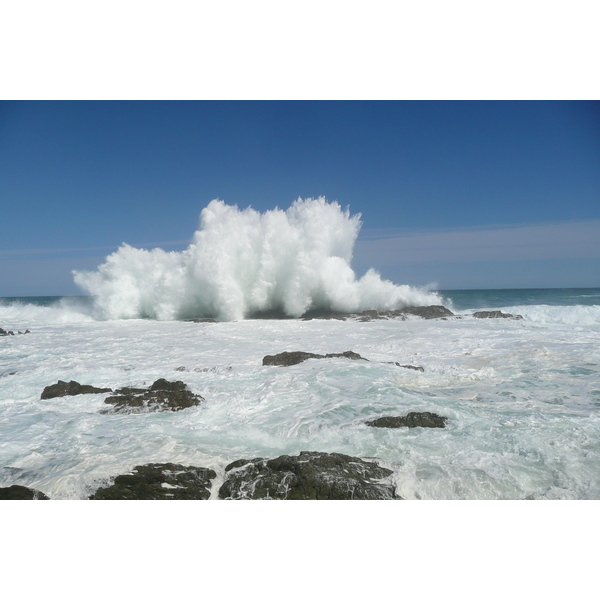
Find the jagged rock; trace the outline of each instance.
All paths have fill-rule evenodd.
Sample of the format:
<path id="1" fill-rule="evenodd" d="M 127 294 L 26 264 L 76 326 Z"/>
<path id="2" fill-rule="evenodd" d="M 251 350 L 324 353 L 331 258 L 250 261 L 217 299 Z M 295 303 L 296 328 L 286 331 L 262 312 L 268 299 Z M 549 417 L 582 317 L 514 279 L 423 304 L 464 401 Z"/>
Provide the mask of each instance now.
<path id="1" fill-rule="evenodd" d="M 202 396 L 192 393 L 182 381 L 170 382 L 164 379 L 159 379 L 148 389 L 124 387 L 116 390 L 115 394 L 106 398 L 105 403 L 113 407 L 100 410 L 101 414 L 124 413 L 130 414 L 137 413 L 167 411 L 176 411 L 198 405 L 204 400 Z"/>
<path id="2" fill-rule="evenodd" d="M 473 317 L 478 318 L 509 318 L 517 320 L 523 319 L 522 315 L 514 315 L 507 313 L 503 313 L 498 310 L 493 311 L 481 311 L 473 313 Z"/>
<path id="3" fill-rule="evenodd" d="M 431 305 L 433 306 L 417 307 L 407 307 L 391 311 L 383 314 L 389 314 L 389 316 L 406 318 L 407 315 L 417 316 L 426 319 L 432 319 L 448 317 L 455 315 L 448 309 L 441 305 Z"/>
<path id="4" fill-rule="evenodd" d="M 69 396 L 85 394 L 95 394 L 99 393 L 112 392 L 112 389 L 108 388 L 98 388 L 88 385 L 82 385 L 75 381 L 66 382 L 59 380 L 58 383 L 45 387 L 41 395 L 41 399 L 46 399 L 65 396 Z"/>
<path id="5" fill-rule="evenodd" d="M 403 365 L 397 362 L 390 362 L 386 364 L 393 364 L 399 367 L 418 371 L 423 372 L 424 372 L 424 368 L 421 366 L 407 365 Z"/>
<path id="6" fill-rule="evenodd" d="M 212 481 L 217 475 L 213 469 L 169 463 L 152 463 L 147 465 L 137 466 L 129 473 L 117 476 L 111 486 L 99 489 L 88 498 L 91 500 L 206 500 L 210 497 Z"/>
<path id="7" fill-rule="evenodd" d="M 15 332 L 11 330 L 5 330 L 2 328 L 0 328 L 0 337 L 3 336 L 14 336 Z M 20 335 L 32 333 L 28 330 L 23 331 L 16 332 Z"/>
<path id="8" fill-rule="evenodd" d="M 0 500 L 49 500 L 50 498 L 41 492 L 37 490 L 23 486 L 17 485 L 13 485 L 9 487 L 0 487 Z"/>
<path id="9" fill-rule="evenodd" d="M 327 319 L 346 320 L 350 318 L 356 319 L 360 321 L 368 321 L 381 319 L 396 318 L 406 319 L 407 315 L 418 316 L 425 319 L 446 318 L 454 315 L 450 310 L 443 306 L 439 305 L 434 305 L 423 307 L 407 307 L 390 311 L 365 310 L 361 312 L 347 313 L 342 313 L 331 311 L 315 310 L 306 312 L 301 318 L 304 320 L 321 319 Z"/>
<path id="10" fill-rule="evenodd" d="M 405 416 L 388 416 L 379 418 L 371 421 L 367 421 L 366 424 L 371 427 L 392 428 L 407 427 L 412 428 L 417 427 L 444 428 L 448 419 L 434 413 L 426 412 L 412 412 Z"/>
<path id="11" fill-rule="evenodd" d="M 353 360 L 369 360 L 352 351 L 347 351 L 340 353 L 331 353 L 324 355 L 315 354 L 306 352 L 296 351 L 292 352 L 285 352 L 275 355 L 268 355 L 263 358 L 263 366 L 269 365 L 286 366 L 295 365 L 312 358 L 318 359 L 327 358 L 347 358 Z"/>
<path id="12" fill-rule="evenodd" d="M 284 455 L 274 459 L 257 458 L 252 460 L 239 460 L 227 465 L 225 480 L 219 491 L 219 499 L 270 499 L 293 500 L 399 499 L 392 484 L 382 480 L 392 475 L 392 471 L 369 461 L 337 453 L 301 452 L 299 456 L 290 456 Z"/>

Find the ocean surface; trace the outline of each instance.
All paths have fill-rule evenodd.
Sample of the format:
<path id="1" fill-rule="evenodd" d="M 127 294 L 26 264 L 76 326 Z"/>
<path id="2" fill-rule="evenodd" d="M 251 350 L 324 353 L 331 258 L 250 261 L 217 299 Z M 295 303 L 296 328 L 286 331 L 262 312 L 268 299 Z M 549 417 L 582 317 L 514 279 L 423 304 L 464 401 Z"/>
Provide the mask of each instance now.
<path id="1" fill-rule="evenodd" d="M 114 476 L 151 461 L 212 467 L 221 478 L 226 464 L 241 458 L 270 457 L 310 450 L 373 457 L 392 470 L 398 494 L 406 499 L 600 499 L 600 288 L 528 290 L 460 290 L 436 292 L 443 303 L 461 318 L 357 321 L 353 320 L 251 319 L 205 323 L 143 318 L 116 319 L 100 316 L 91 297 L 0 298 L 0 326 L 16 335 L 0 337 L 0 487 L 16 484 L 37 488 L 53 499 L 83 499 Z M 40 400 L 43 388 L 62 379 L 100 387 L 147 386 L 160 377 L 183 381 L 206 400 L 199 406 L 172 413 L 100 414 L 107 393 Z M 430 411 L 449 418 L 447 429 L 379 429 L 366 426 L 365 421 L 388 415 L 404 415 L 412 411 Z M 342 359 L 312 360 L 290 367 L 262 367 L 264 355 L 296 350 L 324 354 L 354 350 L 371 362 Z M 473 318 L 473 311 L 488 309 L 523 315 L 523 320 Z M 424 367 L 423 372 L 396 367 L 389 361 Z"/>

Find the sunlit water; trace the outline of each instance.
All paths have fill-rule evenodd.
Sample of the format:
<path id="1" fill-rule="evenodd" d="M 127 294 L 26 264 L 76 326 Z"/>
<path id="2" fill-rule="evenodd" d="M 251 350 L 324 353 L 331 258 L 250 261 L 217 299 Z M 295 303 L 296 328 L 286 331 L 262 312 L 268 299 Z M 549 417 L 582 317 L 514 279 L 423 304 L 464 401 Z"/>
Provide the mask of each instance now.
<path id="1" fill-rule="evenodd" d="M 571 304 L 552 303 L 557 291 L 505 291 L 513 304 L 502 303 L 489 292 L 469 301 L 464 292 L 443 292 L 446 302 L 463 319 L 354 322 L 350 321 L 255 320 L 209 323 L 145 320 L 95 320 L 88 299 L 0 301 L 0 328 L 32 332 L 0 338 L 0 486 L 17 484 L 35 487 L 54 499 L 84 499 L 105 481 L 139 464 L 167 461 L 214 468 L 221 478 L 225 466 L 234 459 L 276 456 L 314 450 L 377 458 L 392 471 L 399 495 L 407 499 L 600 499 L 600 305 L 582 297 L 600 293 L 596 290 L 572 290 Z M 60 379 L 103 387 L 146 386 L 159 377 L 181 380 L 206 399 L 200 406 L 173 413 L 109 415 L 99 413 L 107 393 L 40 400 L 42 389 Z M 365 421 L 385 415 L 402 415 L 412 411 L 431 411 L 449 418 L 447 429 L 379 429 L 366 426 Z M 263 355 L 299 350 L 324 354 L 353 349 L 370 362 L 341 359 L 311 360 L 292 367 L 262 367 Z M 522 314 L 525 320 L 477 319 L 470 316 L 475 308 L 496 308 Z M 424 372 L 400 368 L 385 361 L 424 366 Z M 526 293 L 537 295 L 529 304 Z"/>

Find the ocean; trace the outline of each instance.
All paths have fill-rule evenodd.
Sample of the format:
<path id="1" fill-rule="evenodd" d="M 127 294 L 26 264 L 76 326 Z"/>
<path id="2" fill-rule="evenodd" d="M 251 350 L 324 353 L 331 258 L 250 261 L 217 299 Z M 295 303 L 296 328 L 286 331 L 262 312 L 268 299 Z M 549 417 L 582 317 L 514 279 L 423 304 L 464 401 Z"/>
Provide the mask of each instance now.
<path id="1" fill-rule="evenodd" d="M 91 297 L 0 298 L 0 327 L 16 334 L 0 338 L 0 488 L 16 484 L 38 489 L 53 499 L 86 499 L 93 491 L 136 466 L 154 462 L 169 462 L 213 468 L 221 480 L 226 466 L 234 460 L 297 454 L 302 451 L 334 452 L 374 459 L 391 471 L 398 495 L 406 499 L 600 499 L 600 288 L 584 289 L 458 290 L 435 292 L 437 299 L 457 315 L 446 319 L 323 320 L 248 318 L 198 322 L 164 316 L 106 314 Z M 200 405 L 179 411 L 138 414 L 101 414 L 107 393 L 40 399 L 43 388 L 60 380 L 102 387 L 147 386 L 157 379 L 179 380 L 205 399 Z M 412 411 L 429 411 L 448 418 L 446 428 L 374 428 L 364 423 L 382 416 L 405 415 Z M 332 358 L 283 367 L 262 365 L 263 356 L 293 350 L 323 354 L 354 350 L 369 362 Z M 523 320 L 474 318 L 473 312 L 490 309 L 523 316 Z M 395 363 L 423 367 L 423 371 L 398 367 Z"/>

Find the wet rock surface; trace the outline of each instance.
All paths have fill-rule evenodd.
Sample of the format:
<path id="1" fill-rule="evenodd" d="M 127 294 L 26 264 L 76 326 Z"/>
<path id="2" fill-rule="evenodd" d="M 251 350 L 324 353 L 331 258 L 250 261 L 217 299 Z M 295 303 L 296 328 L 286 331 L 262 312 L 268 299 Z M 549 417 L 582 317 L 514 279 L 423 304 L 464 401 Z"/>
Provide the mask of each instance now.
<path id="1" fill-rule="evenodd" d="M 393 428 L 405 427 L 412 428 L 418 427 L 441 428 L 446 427 L 447 417 L 440 416 L 434 413 L 426 412 L 412 412 L 405 416 L 385 416 L 365 423 L 370 427 Z"/>
<path id="2" fill-rule="evenodd" d="M 410 316 L 416 316 L 425 319 L 447 318 L 455 315 L 450 310 L 441 305 L 434 305 L 422 307 L 407 307 L 390 311 L 365 310 L 365 311 L 353 313 L 342 313 L 331 311 L 310 311 L 301 316 L 302 320 L 323 319 L 328 319 L 343 320 L 352 319 L 364 322 L 383 319 L 398 319 L 405 320 Z"/>
<path id="3" fill-rule="evenodd" d="M 225 479 L 218 493 L 220 499 L 231 499 L 332 500 L 369 499 L 401 499 L 396 495 L 395 486 L 382 480 L 392 475 L 392 471 L 366 460 L 336 453 L 308 452 L 301 452 L 299 456 L 289 456 L 285 455 L 272 459 L 257 458 L 250 460 L 237 460 L 226 467 Z"/>
<path id="4" fill-rule="evenodd" d="M 410 365 L 404 365 L 397 362 L 391 362 L 386 364 L 393 364 L 399 367 L 403 368 L 417 371 L 424 372 L 424 367 L 420 366 Z"/>
<path id="5" fill-rule="evenodd" d="M 192 319 L 186 319 L 185 322 L 200 323 L 215 323 L 219 322 L 216 319 L 212 318 L 196 318 Z"/>
<path id="6" fill-rule="evenodd" d="M 99 410 L 102 414 L 125 413 L 130 414 L 151 412 L 168 411 L 172 412 L 199 405 L 204 399 L 201 395 L 192 393 L 182 381 L 170 382 L 164 379 L 157 379 L 149 389 L 124 387 L 116 390 L 115 394 L 106 398 L 104 402 L 112 407 Z"/>
<path id="7" fill-rule="evenodd" d="M 48 399 L 58 397 L 86 394 L 95 394 L 99 393 L 112 392 L 112 388 L 99 388 L 89 385 L 82 385 L 75 381 L 65 382 L 60 380 L 55 384 L 45 387 L 41 395 L 41 399 Z"/>
<path id="8" fill-rule="evenodd" d="M 338 358 L 345 358 L 353 360 L 369 360 L 352 351 L 347 351 L 340 353 L 331 353 L 323 355 L 298 351 L 291 352 L 284 352 L 274 355 L 268 355 L 263 358 L 263 366 L 269 365 L 286 366 L 296 365 L 309 359 Z"/>
<path id="9" fill-rule="evenodd" d="M 513 315 L 509 313 L 503 313 L 498 310 L 493 311 L 481 311 L 473 313 L 473 317 L 482 319 L 485 318 L 508 318 L 517 320 L 521 320 L 523 319 L 522 315 Z"/>
<path id="10" fill-rule="evenodd" d="M 113 484 L 107 487 L 99 489 L 88 498 L 91 500 L 206 500 L 210 497 L 212 481 L 216 476 L 215 471 L 208 468 L 189 466 L 171 463 L 150 463 L 150 464 L 134 467 L 131 473 L 123 474 L 116 477 Z"/>
<path id="11" fill-rule="evenodd" d="M 0 487 L 0 500 L 49 500 L 50 498 L 41 492 L 37 490 L 23 486 L 17 485 L 13 485 L 9 487 Z"/>

